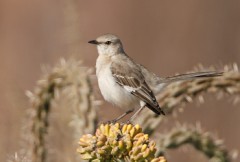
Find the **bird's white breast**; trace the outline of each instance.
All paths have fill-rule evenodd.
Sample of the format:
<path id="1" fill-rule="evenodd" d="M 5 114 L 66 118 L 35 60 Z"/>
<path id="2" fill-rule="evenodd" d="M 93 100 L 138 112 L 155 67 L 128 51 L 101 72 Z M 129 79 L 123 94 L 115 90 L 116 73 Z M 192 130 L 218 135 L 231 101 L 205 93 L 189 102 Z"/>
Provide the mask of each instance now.
<path id="1" fill-rule="evenodd" d="M 110 69 L 111 63 L 110 58 L 106 58 L 102 56 L 99 56 L 96 63 L 96 71 L 98 80 L 98 84 L 102 95 L 103 95 L 104 99 L 113 104 L 125 110 L 134 108 L 139 105 L 140 101 L 128 91 L 119 85 L 115 80 Z"/>

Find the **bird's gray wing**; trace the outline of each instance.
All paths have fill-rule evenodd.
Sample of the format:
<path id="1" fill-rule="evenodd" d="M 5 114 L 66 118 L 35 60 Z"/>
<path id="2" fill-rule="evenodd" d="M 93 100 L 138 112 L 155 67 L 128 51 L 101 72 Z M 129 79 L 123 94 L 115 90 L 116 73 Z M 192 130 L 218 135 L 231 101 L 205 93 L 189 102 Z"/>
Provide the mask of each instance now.
<path id="1" fill-rule="evenodd" d="M 164 113 L 161 109 L 152 91 L 145 81 L 144 77 L 141 72 L 141 71 L 138 66 L 133 66 L 135 65 L 130 62 L 126 63 L 119 63 L 113 62 L 111 66 L 111 71 L 113 76 L 118 84 L 130 93 L 135 96 L 147 104 L 145 105 L 152 110 L 154 112 L 159 115 Z"/>

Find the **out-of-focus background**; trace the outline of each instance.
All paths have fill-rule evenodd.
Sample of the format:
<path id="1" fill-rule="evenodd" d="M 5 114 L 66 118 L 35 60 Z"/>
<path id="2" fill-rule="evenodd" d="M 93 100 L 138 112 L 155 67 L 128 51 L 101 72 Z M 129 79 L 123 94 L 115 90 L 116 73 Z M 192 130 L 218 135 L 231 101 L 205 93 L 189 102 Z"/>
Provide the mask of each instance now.
<path id="1" fill-rule="evenodd" d="M 154 0 L 150 1 L 138 0 L 123 0 L 119 1 L 103 0 L 99 1 L 67 0 L 50 1 L 44 0 L 40 1 L 34 0 L 0 0 L 0 7 L 0 107 L 0 161 L 6 161 L 7 157 L 19 149 L 20 145 L 20 133 L 25 112 L 29 106 L 27 97 L 25 95 L 25 90 L 32 90 L 36 82 L 42 74 L 41 65 L 54 65 L 61 57 L 68 58 L 72 57 L 83 60 L 85 66 L 94 67 L 97 55 L 95 47 L 86 43 L 104 33 L 114 33 L 122 39 L 126 52 L 134 59 L 159 75 L 165 76 L 188 71 L 200 63 L 207 67 L 213 65 L 220 67 L 225 64 L 236 62 L 240 65 L 240 2 L 236 0 L 227 1 L 223 0 L 187 0 L 183 1 L 175 0 L 170 1 L 164 0 Z M 234 106 L 228 97 L 218 101 L 214 96 L 207 95 L 205 104 L 198 105 L 195 103 L 188 105 L 183 113 L 178 114 L 177 121 L 195 124 L 199 120 L 204 130 L 212 132 L 222 139 L 229 150 L 240 148 L 240 140 L 239 117 L 240 111 L 239 104 Z M 184 147 L 187 149 L 180 149 L 168 152 L 169 161 L 175 162 L 184 161 L 208 161 L 205 157 L 190 147 Z M 104 104 L 99 113 L 101 120 L 107 120 L 119 115 L 122 111 L 114 108 L 109 104 Z M 106 110 L 111 113 L 104 113 Z"/>

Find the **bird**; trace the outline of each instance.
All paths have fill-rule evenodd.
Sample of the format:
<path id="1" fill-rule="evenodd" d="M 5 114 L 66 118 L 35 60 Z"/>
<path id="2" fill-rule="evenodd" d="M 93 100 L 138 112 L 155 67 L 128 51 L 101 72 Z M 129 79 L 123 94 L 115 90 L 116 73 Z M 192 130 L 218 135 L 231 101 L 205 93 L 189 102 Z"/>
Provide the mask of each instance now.
<path id="1" fill-rule="evenodd" d="M 155 95 L 162 90 L 164 86 L 172 82 L 184 80 L 190 80 L 200 78 L 212 77 L 221 76 L 222 72 L 213 71 L 201 72 L 182 74 L 174 76 L 168 77 L 160 77 L 155 74 L 142 65 L 137 63 L 130 57 L 127 54 L 124 50 L 123 45 L 119 37 L 113 34 L 105 34 L 100 36 L 95 39 L 87 42 L 96 45 L 97 47 L 98 56 L 96 62 L 96 74 L 99 88 L 104 99 L 109 102 L 126 111 L 125 113 L 112 121 L 115 122 L 121 119 L 128 114 L 133 112 L 137 108 L 139 109 L 133 114 L 129 120 L 131 123 L 145 107 L 149 108 L 153 112 L 158 115 L 165 115 L 165 113 L 158 103 L 156 99 Z"/>

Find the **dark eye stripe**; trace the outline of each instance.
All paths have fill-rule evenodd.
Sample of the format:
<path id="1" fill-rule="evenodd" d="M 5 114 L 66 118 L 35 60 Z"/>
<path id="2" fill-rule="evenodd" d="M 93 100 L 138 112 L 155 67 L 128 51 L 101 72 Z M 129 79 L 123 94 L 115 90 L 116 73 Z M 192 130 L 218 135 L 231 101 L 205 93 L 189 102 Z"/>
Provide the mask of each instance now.
<path id="1" fill-rule="evenodd" d="M 110 41 L 106 41 L 105 44 L 109 45 L 113 42 Z"/>

